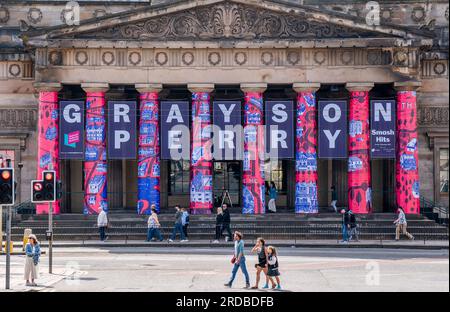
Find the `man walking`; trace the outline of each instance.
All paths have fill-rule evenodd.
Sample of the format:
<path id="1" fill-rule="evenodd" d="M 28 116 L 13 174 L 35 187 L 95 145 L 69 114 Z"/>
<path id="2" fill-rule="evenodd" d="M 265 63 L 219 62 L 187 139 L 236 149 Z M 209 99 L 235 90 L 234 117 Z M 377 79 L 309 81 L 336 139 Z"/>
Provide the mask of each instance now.
<path id="1" fill-rule="evenodd" d="M 106 235 L 106 230 L 108 226 L 108 217 L 106 212 L 102 209 L 99 214 L 97 220 L 97 225 L 99 230 L 100 238 L 101 241 L 105 241 L 109 238 Z"/>
<path id="2" fill-rule="evenodd" d="M 350 230 L 349 237 L 349 241 L 353 241 L 353 237 L 355 237 L 355 239 L 358 243 L 359 240 L 357 228 L 357 224 L 356 215 L 350 210 L 348 211 L 349 219 L 349 226 Z"/>
<path id="3" fill-rule="evenodd" d="M 173 242 L 175 239 L 178 232 L 180 234 L 181 242 L 186 242 L 182 224 L 182 217 L 183 213 L 178 205 L 174 208 L 176 209 L 175 220 L 174 228 L 171 236 L 169 240 L 169 243 Z"/>
<path id="4" fill-rule="evenodd" d="M 233 267 L 232 274 L 231 278 L 229 282 L 225 284 L 225 286 L 231 288 L 232 284 L 236 277 L 237 272 L 240 268 L 245 278 L 246 284 L 245 289 L 250 288 L 250 280 L 246 265 L 246 259 L 244 253 L 244 244 L 243 237 L 242 233 L 236 231 L 234 235 L 235 244 L 234 251 L 234 255 L 232 261 Z"/>
<path id="5" fill-rule="evenodd" d="M 226 204 L 223 204 L 222 206 L 223 214 L 223 218 L 222 222 L 223 226 L 222 227 L 221 233 L 223 236 L 223 231 L 226 230 L 227 232 L 227 236 L 225 237 L 225 241 L 228 242 L 228 240 L 232 239 L 231 227 L 230 226 L 231 220 L 230 213 Z"/>
<path id="6" fill-rule="evenodd" d="M 396 226 L 396 241 L 399 241 L 401 233 L 402 233 L 407 236 L 410 240 L 414 240 L 414 236 L 407 232 L 407 223 L 406 216 L 402 207 L 399 207 L 397 212 L 398 214 L 398 218 L 393 222 Z"/>
<path id="7" fill-rule="evenodd" d="M 348 240 L 349 222 L 349 215 L 345 208 L 341 210 L 342 220 L 342 239 L 341 243 L 345 243 L 344 244 L 348 243 L 349 239 Z"/>

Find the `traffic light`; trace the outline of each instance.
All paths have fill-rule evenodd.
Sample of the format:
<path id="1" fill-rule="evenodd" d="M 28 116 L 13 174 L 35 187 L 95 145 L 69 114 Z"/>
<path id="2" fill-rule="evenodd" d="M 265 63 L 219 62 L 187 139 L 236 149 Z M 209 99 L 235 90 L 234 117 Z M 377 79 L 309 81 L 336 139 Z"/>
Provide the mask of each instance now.
<path id="1" fill-rule="evenodd" d="M 0 205 L 14 205 L 15 201 L 15 184 L 16 186 L 14 179 L 14 169 L 10 168 L 0 168 Z"/>
<path id="2" fill-rule="evenodd" d="M 43 180 L 34 180 L 31 182 L 32 200 L 33 203 L 42 203 L 55 202 L 57 198 L 57 194 L 56 189 L 57 189 L 56 176 L 56 172 L 51 170 L 47 170 L 42 173 Z"/>
<path id="3" fill-rule="evenodd" d="M 58 180 L 57 183 L 56 188 L 57 198 L 58 200 L 62 198 L 63 194 L 62 181 Z"/>

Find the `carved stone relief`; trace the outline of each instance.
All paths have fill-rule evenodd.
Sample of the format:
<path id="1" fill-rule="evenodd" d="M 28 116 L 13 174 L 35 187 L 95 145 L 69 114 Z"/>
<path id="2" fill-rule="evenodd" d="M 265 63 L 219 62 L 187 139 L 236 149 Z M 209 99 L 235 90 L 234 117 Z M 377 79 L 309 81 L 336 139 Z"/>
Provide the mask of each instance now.
<path id="1" fill-rule="evenodd" d="M 9 10 L 5 7 L 0 7 L 0 24 L 4 24 L 8 22 L 10 17 L 10 15 Z"/>
<path id="2" fill-rule="evenodd" d="M 448 127 L 449 123 L 449 107 L 420 107 L 418 111 L 418 122 L 420 126 L 443 126 Z"/>
<path id="3" fill-rule="evenodd" d="M 314 20 L 308 13 L 298 14 L 286 14 L 245 5 L 229 3 L 228 2 L 204 7 L 198 7 L 181 12 L 149 19 L 145 21 L 133 24 L 120 25 L 93 32 L 82 33 L 75 36 L 79 38 L 90 38 L 148 40 L 188 40 L 239 39 L 293 39 L 318 38 L 347 38 L 358 37 L 358 33 L 350 28 L 329 23 L 324 23 Z M 374 32 L 373 36 L 378 36 Z"/>
<path id="4" fill-rule="evenodd" d="M 33 129 L 36 127 L 37 117 L 37 110 L 33 109 L 17 109 L 9 108 L 3 109 L 3 107 L 0 111 L 0 129 Z"/>

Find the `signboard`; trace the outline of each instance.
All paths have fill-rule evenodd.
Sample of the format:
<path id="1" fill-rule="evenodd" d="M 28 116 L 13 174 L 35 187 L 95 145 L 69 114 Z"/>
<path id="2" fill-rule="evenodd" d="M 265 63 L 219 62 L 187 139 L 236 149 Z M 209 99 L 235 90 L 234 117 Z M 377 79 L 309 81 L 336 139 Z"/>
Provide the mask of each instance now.
<path id="1" fill-rule="evenodd" d="M 189 101 L 161 101 L 161 159 L 179 160 L 183 159 L 188 161 L 190 158 L 190 142 L 189 119 Z"/>
<path id="2" fill-rule="evenodd" d="M 213 131 L 214 135 L 213 140 L 214 156 L 215 160 L 240 160 L 242 157 L 242 134 L 241 125 L 242 121 L 241 114 L 241 101 L 215 101 L 213 104 L 213 125 L 214 123 Z"/>
<path id="3" fill-rule="evenodd" d="M 396 132 L 395 134 L 396 127 L 395 104 L 395 100 L 373 100 L 371 103 L 371 116 L 370 120 L 371 128 L 370 134 L 371 148 L 371 158 L 396 158 Z"/>
<path id="4" fill-rule="evenodd" d="M 282 100 L 278 101 L 267 101 L 265 106 L 266 132 L 266 149 L 270 159 L 283 159 L 294 158 L 294 105 L 292 100 Z"/>
<path id="5" fill-rule="evenodd" d="M 59 131 L 60 129 L 59 142 L 59 159 L 77 159 L 84 160 L 84 122 L 85 118 L 84 109 L 84 101 L 60 101 L 60 124 Z"/>
<path id="6" fill-rule="evenodd" d="M 136 159 L 137 154 L 136 151 L 136 115 L 137 107 L 135 101 L 108 101 L 108 159 Z"/>
<path id="7" fill-rule="evenodd" d="M 318 121 L 319 125 L 319 133 L 318 137 L 319 141 L 319 158 L 346 158 L 348 154 L 347 144 L 348 136 L 347 105 L 347 101 L 341 100 L 327 100 L 323 101 L 319 101 L 319 117 Z"/>

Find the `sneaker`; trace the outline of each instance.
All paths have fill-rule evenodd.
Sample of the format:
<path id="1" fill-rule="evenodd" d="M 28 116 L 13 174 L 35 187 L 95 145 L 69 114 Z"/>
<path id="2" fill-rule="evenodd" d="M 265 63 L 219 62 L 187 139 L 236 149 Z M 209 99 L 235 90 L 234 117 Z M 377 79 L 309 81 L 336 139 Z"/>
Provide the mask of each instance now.
<path id="1" fill-rule="evenodd" d="M 109 238 L 109 236 L 106 236 L 105 241 L 104 239 L 105 243 Z"/>
<path id="2" fill-rule="evenodd" d="M 214 240 L 213 242 L 214 244 L 218 244 L 220 242 L 218 240 Z"/>
<path id="3" fill-rule="evenodd" d="M 258 286 L 254 286 L 250 288 L 253 290 L 259 289 L 259 287 Z"/>
<path id="4" fill-rule="evenodd" d="M 186 239 L 184 240 L 179 241 L 182 243 L 189 242 L 189 240 Z"/>
<path id="5" fill-rule="evenodd" d="M 411 239 L 413 242 L 415 239 L 414 235 Z"/>
<path id="6" fill-rule="evenodd" d="M 267 284 L 262 288 L 265 289 L 269 289 L 269 285 Z"/>
<path id="7" fill-rule="evenodd" d="M 247 289 L 251 288 L 250 284 L 248 284 L 242 289 Z"/>
<path id="8" fill-rule="evenodd" d="M 171 239 L 168 240 L 169 243 L 173 243 L 173 240 Z"/>
<path id="9" fill-rule="evenodd" d="M 282 290 L 281 285 L 277 285 L 276 290 Z"/>
<path id="10" fill-rule="evenodd" d="M 223 285 L 226 287 L 231 288 L 232 287 L 231 283 L 227 283 Z"/>

